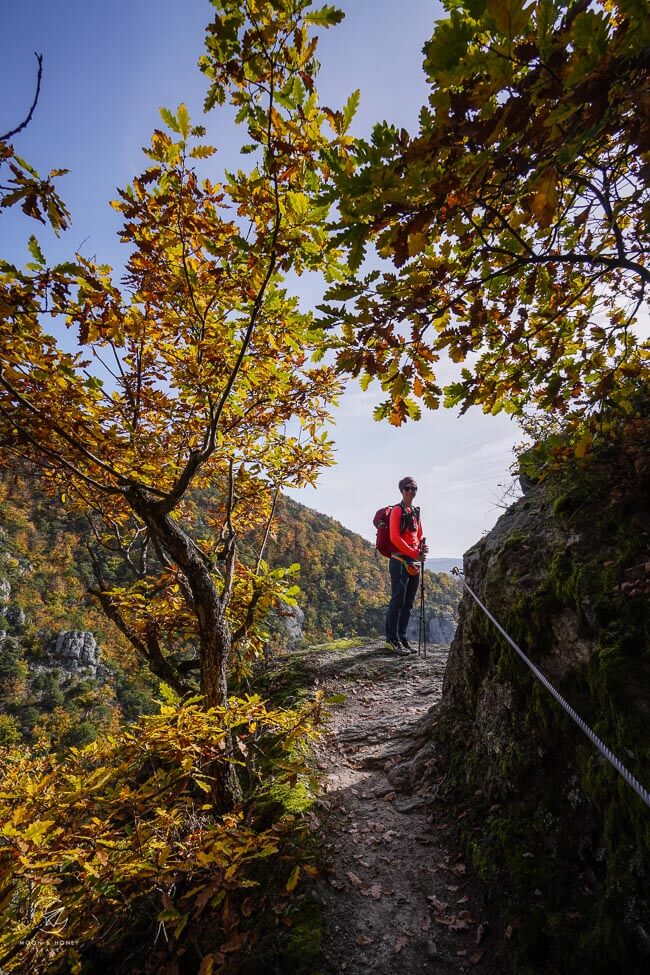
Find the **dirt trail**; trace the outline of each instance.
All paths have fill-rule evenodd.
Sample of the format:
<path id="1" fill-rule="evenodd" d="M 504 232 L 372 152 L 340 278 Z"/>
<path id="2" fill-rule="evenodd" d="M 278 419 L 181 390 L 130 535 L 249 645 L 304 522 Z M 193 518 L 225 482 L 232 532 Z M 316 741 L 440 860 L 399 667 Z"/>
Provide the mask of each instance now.
<path id="1" fill-rule="evenodd" d="M 327 696 L 345 694 L 345 702 L 333 706 L 327 734 L 319 744 L 315 761 L 322 774 L 323 795 L 319 804 L 326 842 L 327 875 L 316 886 L 324 917 L 324 972 L 351 975 L 373 972 L 382 975 L 432 973 L 447 975 L 469 972 L 491 975 L 499 970 L 492 962 L 487 927 L 477 906 L 477 886 L 453 838 L 448 809 L 434 802 L 437 781 L 442 781 L 433 750 L 414 766 L 411 757 L 426 744 L 422 718 L 439 699 L 448 647 L 431 647 L 426 657 L 399 657 L 383 648 L 383 644 L 365 645 L 343 650 L 308 653 L 308 664 Z M 429 761 L 429 771 L 422 777 L 422 763 Z M 416 768 L 419 781 L 412 782 Z"/>

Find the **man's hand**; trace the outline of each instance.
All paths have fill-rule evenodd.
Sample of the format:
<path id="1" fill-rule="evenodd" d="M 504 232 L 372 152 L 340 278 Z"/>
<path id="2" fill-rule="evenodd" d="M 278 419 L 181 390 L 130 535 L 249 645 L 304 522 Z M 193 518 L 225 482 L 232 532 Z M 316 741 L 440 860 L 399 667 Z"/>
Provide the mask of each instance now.
<path id="1" fill-rule="evenodd" d="M 419 552 L 421 557 L 425 557 L 428 553 L 429 550 L 425 539 L 423 539 L 420 544 L 420 547 Z"/>

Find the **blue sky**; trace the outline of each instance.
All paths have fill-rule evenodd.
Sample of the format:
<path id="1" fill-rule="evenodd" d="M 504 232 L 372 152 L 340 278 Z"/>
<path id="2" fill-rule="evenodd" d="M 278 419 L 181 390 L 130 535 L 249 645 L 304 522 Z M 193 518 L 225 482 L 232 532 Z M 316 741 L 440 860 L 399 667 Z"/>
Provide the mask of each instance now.
<path id="1" fill-rule="evenodd" d="M 206 86 L 195 64 L 202 51 L 204 30 L 212 9 L 207 0 L 109 0 L 26 0 L 0 3 L 0 80 L 3 91 L 0 132 L 10 130 L 24 118 L 33 98 L 36 50 L 44 55 L 43 90 L 31 125 L 15 139 L 16 151 L 42 171 L 66 167 L 72 171 L 59 185 L 74 218 L 72 228 L 60 243 L 45 231 L 37 233 L 49 258 L 61 258 L 76 250 L 118 266 L 123 258 L 116 236 L 120 216 L 107 205 L 117 187 L 126 184 L 143 166 L 142 148 L 159 122 L 159 106 L 175 107 L 183 100 L 198 122 Z M 420 487 L 418 499 L 432 556 L 458 555 L 479 539 L 503 511 L 499 502 L 511 482 L 512 446 L 522 439 L 519 429 L 505 416 L 489 417 L 475 410 L 464 417 L 442 410 L 397 430 L 372 421 L 372 408 L 381 397 L 372 386 L 366 394 L 352 384 L 343 398 L 331 433 L 337 445 L 337 465 L 323 473 L 317 488 L 291 493 L 301 502 L 330 515 L 372 540 L 372 515 L 380 505 L 398 500 L 397 482 L 405 473 L 416 477 Z M 338 28 L 322 34 L 318 53 L 322 64 L 319 88 L 323 101 L 340 106 L 354 88 L 363 93 L 354 131 L 366 135 L 374 121 L 385 119 L 413 131 L 428 90 L 421 69 L 421 48 L 442 8 L 430 0 L 346 0 L 339 4 L 347 18 Z M 211 141 L 219 148 L 216 165 L 230 167 L 241 164 L 237 146 L 246 138 L 233 125 L 229 111 L 216 111 L 205 119 Z M 0 224 L 3 258 L 26 259 L 24 230 L 10 213 Z M 319 288 L 314 281 L 298 280 L 295 285 L 305 308 L 319 298 Z M 452 365 L 441 363 L 442 380 L 451 375 Z"/>

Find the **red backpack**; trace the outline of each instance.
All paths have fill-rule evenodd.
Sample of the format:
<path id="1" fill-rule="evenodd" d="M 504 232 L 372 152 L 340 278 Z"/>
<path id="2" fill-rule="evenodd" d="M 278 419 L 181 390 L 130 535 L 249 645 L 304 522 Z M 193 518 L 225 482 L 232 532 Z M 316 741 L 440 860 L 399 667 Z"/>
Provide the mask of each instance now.
<path id="1" fill-rule="evenodd" d="M 393 550 L 390 540 L 389 519 L 393 505 L 389 506 L 380 508 L 375 514 L 373 518 L 373 526 L 377 529 L 376 542 L 376 548 L 378 552 L 389 559 Z"/>
<path id="2" fill-rule="evenodd" d="M 373 525 L 377 529 L 376 542 L 376 548 L 378 552 L 389 559 L 395 550 L 390 541 L 390 535 L 389 520 L 393 505 L 389 505 L 378 509 L 373 518 Z M 408 515 L 403 511 L 400 530 L 404 531 L 406 527 L 404 523 L 405 519 L 415 517 L 416 521 L 419 521 L 420 515 L 420 511 L 419 507 L 413 507 L 412 513 Z"/>

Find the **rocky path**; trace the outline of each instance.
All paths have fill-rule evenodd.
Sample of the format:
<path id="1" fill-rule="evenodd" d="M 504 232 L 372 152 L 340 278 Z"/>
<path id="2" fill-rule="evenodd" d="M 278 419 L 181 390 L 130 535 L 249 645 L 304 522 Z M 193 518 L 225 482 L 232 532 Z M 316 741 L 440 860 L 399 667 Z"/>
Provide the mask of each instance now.
<path id="1" fill-rule="evenodd" d="M 321 818 L 325 839 L 326 873 L 315 892 L 322 906 L 325 927 L 324 972 L 351 975 L 374 972 L 380 975 L 434 973 L 442 975 L 475 972 L 492 975 L 499 970 L 491 960 L 487 925 L 479 914 L 476 883 L 453 839 L 449 810 L 433 799 L 444 778 L 432 749 L 427 753 L 424 716 L 440 698 L 447 647 L 434 647 L 423 657 L 396 657 L 377 643 L 343 650 L 316 650 L 308 655 L 310 669 L 328 696 L 345 696 L 332 707 L 328 731 L 318 746 L 316 760 L 322 776 Z"/>

